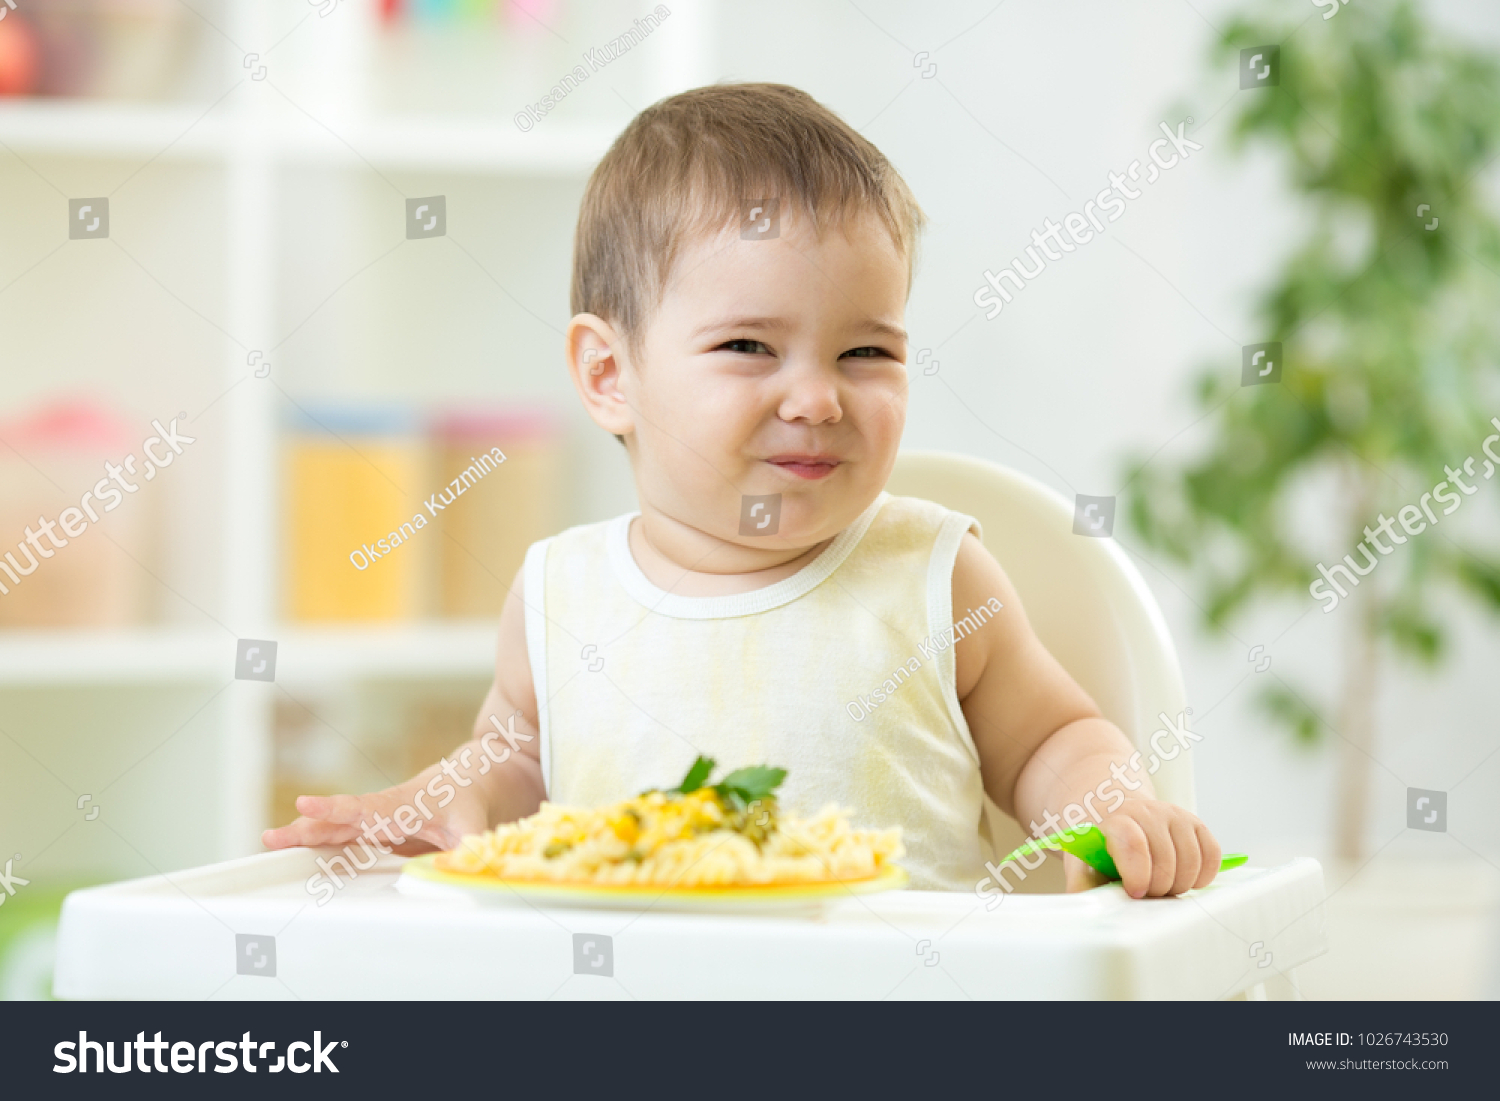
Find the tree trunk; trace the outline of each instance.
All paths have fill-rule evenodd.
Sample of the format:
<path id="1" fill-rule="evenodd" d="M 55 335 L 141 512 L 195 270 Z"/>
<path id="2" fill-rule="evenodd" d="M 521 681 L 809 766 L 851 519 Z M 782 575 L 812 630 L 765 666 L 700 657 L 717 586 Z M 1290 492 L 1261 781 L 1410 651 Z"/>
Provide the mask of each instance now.
<path id="1" fill-rule="evenodd" d="M 1335 855 L 1340 859 L 1358 862 L 1364 855 L 1364 829 L 1367 816 L 1375 726 L 1375 699 L 1378 665 L 1376 622 L 1379 601 L 1373 571 L 1351 592 L 1342 609 L 1346 614 L 1344 656 L 1345 661 L 1335 727 L 1339 748 L 1335 818 Z"/>

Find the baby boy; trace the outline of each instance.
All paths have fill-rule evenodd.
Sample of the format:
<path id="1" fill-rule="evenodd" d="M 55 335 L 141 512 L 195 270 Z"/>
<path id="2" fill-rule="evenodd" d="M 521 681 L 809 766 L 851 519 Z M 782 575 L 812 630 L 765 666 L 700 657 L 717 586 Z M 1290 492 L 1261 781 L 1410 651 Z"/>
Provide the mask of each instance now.
<path id="1" fill-rule="evenodd" d="M 906 419 L 908 338 L 903 325 L 922 213 L 904 182 L 876 147 L 808 95 L 784 85 L 744 84 L 699 88 L 644 110 L 617 140 L 589 179 L 578 224 L 565 352 L 574 387 L 593 421 L 622 441 L 633 471 L 640 512 L 565 532 L 532 546 L 500 617 L 495 677 L 469 744 L 405 783 L 367 796 L 300 797 L 298 821 L 264 835 L 268 847 L 341 844 L 369 835 L 374 820 L 404 853 L 454 847 L 462 837 L 535 812 L 541 802 L 598 806 L 677 781 L 700 754 L 732 767 L 765 763 L 788 769 L 780 804 L 806 814 L 831 801 L 852 809 L 858 826 L 901 826 L 912 887 L 972 892 L 987 876 L 980 830 L 984 795 L 1037 832 L 1068 804 L 1085 804 L 1099 823 L 1130 896 L 1178 894 L 1215 878 L 1221 848 L 1203 823 L 1183 808 L 1157 800 L 1131 744 L 1036 638 L 1006 573 L 980 542 L 972 519 L 929 502 L 885 494 Z M 914 660 L 923 641 L 957 634 L 960 640 Z M 870 693 L 897 670 L 895 690 Z M 1112 775 L 1124 786 L 1096 799 Z"/>

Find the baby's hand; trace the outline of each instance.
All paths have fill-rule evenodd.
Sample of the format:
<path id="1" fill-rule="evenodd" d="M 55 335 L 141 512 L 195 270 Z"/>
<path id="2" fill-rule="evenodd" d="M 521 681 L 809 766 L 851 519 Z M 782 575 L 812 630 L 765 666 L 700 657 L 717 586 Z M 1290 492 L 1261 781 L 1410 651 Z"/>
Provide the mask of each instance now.
<path id="1" fill-rule="evenodd" d="M 1102 819 L 1099 825 L 1128 895 L 1134 898 L 1180 894 L 1190 889 L 1206 887 L 1218 873 L 1222 854 L 1220 845 L 1206 826 L 1195 815 L 1178 806 L 1153 799 L 1129 798 L 1115 811 Z"/>
<path id="2" fill-rule="evenodd" d="M 462 837 L 488 829 L 486 806 L 474 787 L 457 789 L 455 797 L 442 809 L 420 784 L 412 781 L 367 795 L 301 796 L 296 801 L 296 808 L 302 816 L 289 825 L 264 831 L 261 842 L 270 850 L 302 846 L 339 846 L 368 835 L 371 842 L 401 854 L 412 855 L 436 849 L 448 850 L 456 847 Z"/>

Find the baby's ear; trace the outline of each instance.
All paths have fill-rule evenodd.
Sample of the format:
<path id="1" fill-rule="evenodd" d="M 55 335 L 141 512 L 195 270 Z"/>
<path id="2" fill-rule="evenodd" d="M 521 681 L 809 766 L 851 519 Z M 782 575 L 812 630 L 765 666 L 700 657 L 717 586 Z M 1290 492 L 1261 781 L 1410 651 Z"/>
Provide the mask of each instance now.
<path id="1" fill-rule="evenodd" d="M 593 314 L 578 314 L 570 322 L 566 336 L 566 353 L 571 379 L 591 418 L 604 429 L 620 437 L 633 431 L 633 418 L 627 395 L 621 385 L 624 365 L 623 337 L 607 322 Z"/>

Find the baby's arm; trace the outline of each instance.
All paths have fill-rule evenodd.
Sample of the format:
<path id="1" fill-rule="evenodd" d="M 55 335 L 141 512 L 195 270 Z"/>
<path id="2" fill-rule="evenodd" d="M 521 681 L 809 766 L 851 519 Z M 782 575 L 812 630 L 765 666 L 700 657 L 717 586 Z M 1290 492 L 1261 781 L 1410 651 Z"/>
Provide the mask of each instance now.
<path id="1" fill-rule="evenodd" d="M 1037 834 L 1054 832 L 1085 820 L 1098 821 L 1127 892 L 1133 896 L 1177 894 L 1210 883 L 1219 869 L 1220 847 L 1205 825 L 1184 808 L 1159 801 L 1132 745 L 1120 729 L 1101 716 L 1095 703 L 1037 639 L 1005 572 L 972 534 L 964 536 L 953 571 L 953 608 L 978 608 L 993 596 L 1004 606 L 1001 612 L 955 646 L 958 694 L 980 758 L 985 789 L 998 806 Z M 1082 809 L 1067 821 L 1059 820 L 1073 804 Z"/>
<path id="2" fill-rule="evenodd" d="M 302 817 L 284 827 L 265 831 L 261 840 L 269 848 L 347 844 L 364 834 L 373 842 L 405 853 L 454 848 L 462 837 L 535 812 L 545 794 L 541 775 L 536 703 L 526 647 L 522 576 L 517 573 L 500 618 L 495 678 L 475 722 L 472 740 L 406 782 L 367 795 L 301 796 L 295 804 Z"/>

